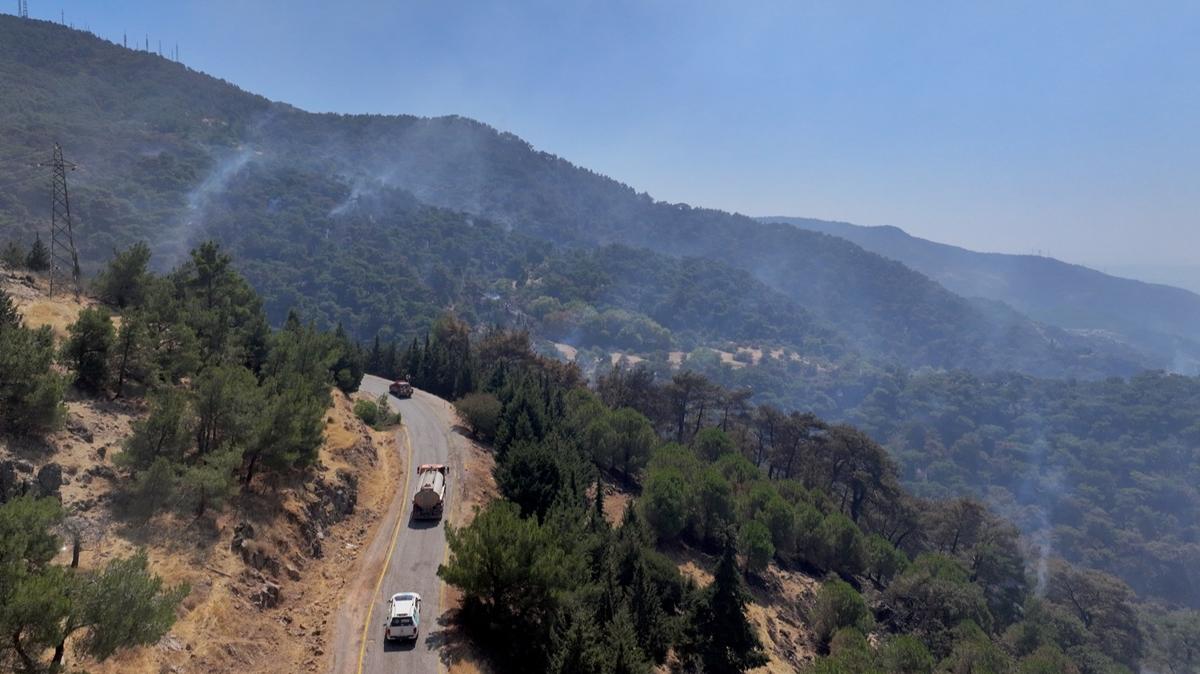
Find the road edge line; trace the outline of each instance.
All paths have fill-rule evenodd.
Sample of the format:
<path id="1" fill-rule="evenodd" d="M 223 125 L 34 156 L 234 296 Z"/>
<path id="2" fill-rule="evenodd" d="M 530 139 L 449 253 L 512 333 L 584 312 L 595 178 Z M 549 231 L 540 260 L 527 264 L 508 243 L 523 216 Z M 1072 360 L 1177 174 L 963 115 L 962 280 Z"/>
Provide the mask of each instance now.
<path id="1" fill-rule="evenodd" d="M 369 602 L 368 611 L 361 634 L 359 653 L 356 672 L 362 674 L 368 633 L 372 619 L 375 602 L 390 563 L 407 509 L 407 505 L 402 505 L 402 509 L 397 518 L 389 544 L 389 548 Z M 405 468 L 404 488 L 407 493 L 407 485 L 411 477 L 413 448 L 406 426 L 403 430 L 405 443 L 408 447 L 407 462 Z"/>

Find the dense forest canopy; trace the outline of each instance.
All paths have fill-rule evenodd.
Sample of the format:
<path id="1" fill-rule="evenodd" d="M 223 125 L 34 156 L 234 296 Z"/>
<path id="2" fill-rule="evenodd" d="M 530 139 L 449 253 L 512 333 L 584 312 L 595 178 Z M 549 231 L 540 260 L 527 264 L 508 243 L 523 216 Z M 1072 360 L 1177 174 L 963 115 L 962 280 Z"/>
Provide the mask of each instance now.
<path id="1" fill-rule="evenodd" d="M 478 437 L 493 444 L 501 499 L 486 506 L 470 525 L 449 532 L 450 557 L 438 574 L 465 593 L 460 621 L 503 671 L 644 672 L 669 662 L 676 672 L 742 672 L 766 663 L 763 645 L 747 618 L 747 583 L 761 583 L 771 566 L 801 570 L 824 578 L 806 615 L 817 657 L 807 672 L 1133 672 L 1144 666 L 1193 667 L 1197 653 L 1187 650 L 1195 612 L 1140 611 L 1132 590 L 1111 575 L 1077 568 L 1051 555 L 1026 557 L 1016 527 L 972 499 L 927 500 L 910 494 L 899 484 L 899 469 L 884 449 L 856 428 L 750 403 L 747 396 L 688 372 L 659 383 L 643 369 L 612 371 L 592 389 L 584 386 L 577 369 L 533 354 L 527 334 L 494 330 L 476 334 L 452 317 L 442 317 L 425 340 L 412 342 L 394 367 L 414 374 L 419 385 L 459 399 L 458 408 Z M 698 587 L 662 551 L 681 547 L 713 554 L 712 582 Z M 605 515 L 604 485 L 613 483 L 640 494 L 613 526 Z"/>
<path id="2" fill-rule="evenodd" d="M 267 285 L 290 268 L 305 268 L 331 226 L 323 220 L 393 188 L 409 192 L 418 203 L 489 220 L 508 232 L 567 248 L 589 248 L 614 243 L 671 256 L 704 259 L 709 274 L 724 276 L 742 298 L 765 295 L 776 309 L 784 300 L 840 334 L 837 338 L 868 357 L 914 366 L 963 367 L 978 371 L 1013 369 L 1034 374 L 1090 377 L 1131 373 L 1156 360 L 1118 345 L 1035 323 L 1015 312 L 990 310 L 958 297 L 918 273 L 840 239 L 721 212 L 656 202 L 621 184 L 535 150 L 518 138 L 464 118 L 311 114 L 257 97 L 152 54 L 131 51 L 47 22 L 24 22 L 0 16 L 0 83 L 14 95 L 0 102 L 0 119 L 8 131 L 0 141 L 0 158 L 27 158 L 60 140 L 80 169 L 73 173 L 79 241 L 85 263 L 93 269 L 113 250 L 145 239 L 166 267 L 179 262 L 194 243 L 238 231 L 246 236 L 247 251 L 234 249 L 245 264 L 272 257 L 279 263 L 255 280 L 269 306 L 289 306 L 302 298 L 332 323 L 343 319 L 322 297 L 332 284 L 367 291 L 357 268 L 398 262 L 357 257 L 354 264 L 329 264 L 329 282 L 306 288 L 295 283 Z M 0 235 L 28 242 L 45 201 L 35 180 L 0 193 Z M 388 213 L 375 213 L 352 232 L 356 244 L 377 246 L 402 225 Z M 787 319 L 763 330 L 802 345 L 813 335 L 807 318 L 797 335 Z M 445 229 L 432 235 L 433 248 L 470 249 L 471 241 Z M 520 273 L 479 268 L 487 283 L 521 281 Z M 409 226 L 460 216 L 432 210 L 406 219 Z M 740 331 L 720 330 L 722 339 L 742 338 Z M 639 314 L 652 314 L 656 307 L 639 306 Z M 264 210 L 275 224 L 264 226 Z M 794 312 L 772 311 L 774 318 Z"/>

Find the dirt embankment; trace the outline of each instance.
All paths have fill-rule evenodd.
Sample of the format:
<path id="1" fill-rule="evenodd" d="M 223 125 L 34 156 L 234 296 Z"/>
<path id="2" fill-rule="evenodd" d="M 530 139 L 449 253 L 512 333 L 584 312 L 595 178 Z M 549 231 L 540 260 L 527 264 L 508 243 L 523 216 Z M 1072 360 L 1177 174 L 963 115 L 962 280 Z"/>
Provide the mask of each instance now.
<path id="1" fill-rule="evenodd" d="M 368 539 L 406 471 L 395 445 L 395 432 L 373 432 L 353 415 L 350 401 L 335 389 L 316 466 L 286 478 L 263 476 L 220 511 L 200 518 L 168 511 L 143 519 L 119 511 L 114 494 L 127 475 L 112 462 L 135 421 L 147 413 L 143 400 L 68 399 L 65 427 L 41 441 L 0 440 L 0 501 L 25 493 L 60 498 L 67 515 L 64 537 L 78 530 L 82 543 L 81 567 L 92 568 L 141 548 L 147 550 L 151 566 L 168 584 L 187 583 L 191 589 L 170 632 L 156 645 L 124 651 L 103 663 L 76 660 L 68 649 L 68 665 L 95 673 L 140 672 L 292 672 L 324 670 L 332 630 L 330 624 L 347 578 L 353 577 L 363 542 Z M 0 285 L 11 294 L 28 327 L 50 326 L 59 338 L 91 299 L 76 300 L 70 295 L 47 296 L 45 278 L 2 272 Z M 62 564 L 70 561 L 70 545 L 60 554 Z"/>
<path id="2" fill-rule="evenodd" d="M 769 658 L 765 666 L 751 671 L 760 674 L 792 674 L 814 659 L 813 636 L 807 615 L 811 608 L 820 582 L 811 576 L 798 572 L 780 569 L 772 563 L 763 576 L 747 586 L 753 599 L 746 609 L 751 622 L 756 628 Z M 702 588 L 713 581 L 712 571 L 719 559 L 684 546 L 678 546 L 666 551 L 678 566 L 681 572 Z"/>
<path id="3" fill-rule="evenodd" d="M 363 426 L 351 413 L 349 401 L 337 393 L 327 419 L 326 441 L 321 450 L 319 467 L 303 478 L 290 483 L 258 485 L 204 527 L 177 515 L 158 516 L 144 525 L 113 524 L 106 542 L 93 552 L 96 558 L 120 554 L 136 546 L 147 547 L 154 569 L 170 582 L 188 582 L 192 588 L 179 619 L 168 635 L 156 645 L 125 652 L 104 663 L 86 663 L 90 672 L 160 671 L 165 672 L 277 672 L 322 671 L 331 633 L 330 621 L 360 549 L 390 496 L 392 484 L 402 483 L 399 453 L 390 445 L 392 434 L 379 434 Z"/>

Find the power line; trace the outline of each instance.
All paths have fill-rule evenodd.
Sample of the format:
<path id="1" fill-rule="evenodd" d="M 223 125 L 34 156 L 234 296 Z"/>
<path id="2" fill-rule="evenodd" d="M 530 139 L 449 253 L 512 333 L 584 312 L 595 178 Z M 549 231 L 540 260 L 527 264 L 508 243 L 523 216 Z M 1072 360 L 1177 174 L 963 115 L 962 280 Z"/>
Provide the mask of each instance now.
<path id="1" fill-rule="evenodd" d="M 60 290 L 67 282 L 67 271 L 64 267 L 69 265 L 71 285 L 73 285 L 76 299 L 81 295 L 80 274 L 77 252 L 74 246 L 70 206 L 66 175 L 67 169 L 74 170 L 75 166 L 64 160 L 60 144 L 55 142 L 52 163 L 51 243 L 50 295 L 54 294 L 57 285 Z"/>

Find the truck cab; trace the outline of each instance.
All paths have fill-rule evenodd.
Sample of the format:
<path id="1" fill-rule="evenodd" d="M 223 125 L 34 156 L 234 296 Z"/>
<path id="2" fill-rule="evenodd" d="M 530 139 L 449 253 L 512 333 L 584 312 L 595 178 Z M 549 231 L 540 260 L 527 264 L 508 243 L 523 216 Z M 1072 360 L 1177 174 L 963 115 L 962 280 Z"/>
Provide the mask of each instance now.
<path id="1" fill-rule="evenodd" d="M 385 641 L 405 639 L 416 641 L 419 633 L 421 598 L 419 594 L 409 592 L 393 594 L 389 602 L 389 609 L 388 620 L 385 626 Z"/>
<path id="2" fill-rule="evenodd" d="M 413 387 L 407 380 L 399 379 L 392 382 L 389 387 L 389 393 L 398 398 L 411 398 L 413 394 Z"/>

